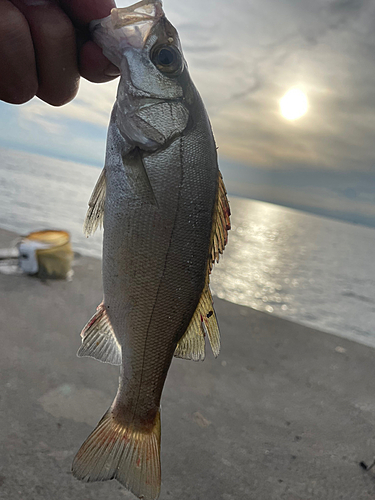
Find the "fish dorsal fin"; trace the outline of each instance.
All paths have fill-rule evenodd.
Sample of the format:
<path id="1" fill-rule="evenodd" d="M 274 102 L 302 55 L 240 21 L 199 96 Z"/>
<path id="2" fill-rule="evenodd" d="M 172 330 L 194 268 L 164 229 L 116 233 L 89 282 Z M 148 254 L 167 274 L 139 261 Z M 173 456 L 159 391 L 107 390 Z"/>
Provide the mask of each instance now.
<path id="1" fill-rule="evenodd" d="M 84 234 L 88 237 L 93 234 L 94 234 L 99 225 L 100 229 L 103 223 L 104 211 L 104 207 L 106 195 L 106 183 L 105 168 L 103 168 L 96 184 L 93 191 L 89 201 L 89 207 L 86 216 L 84 224 Z"/>
<path id="2" fill-rule="evenodd" d="M 219 261 L 220 256 L 223 252 L 228 240 L 228 232 L 231 228 L 230 219 L 230 209 L 226 190 L 222 176 L 219 170 L 218 181 L 218 188 L 213 220 L 210 251 L 209 254 L 210 255 L 209 272 L 211 272 L 214 263 Z"/>
<path id="3" fill-rule="evenodd" d="M 185 333 L 177 345 L 174 356 L 185 359 L 191 359 L 195 361 L 204 360 L 205 356 L 205 337 L 207 336 L 209 340 L 214 356 L 217 357 L 220 350 L 220 335 L 213 304 L 211 293 L 207 284 L 201 296 L 200 301 Z"/>
<path id="4" fill-rule="evenodd" d="M 85 326 L 81 332 L 82 344 L 77 353 L 78 357 L 92 357 L 102 362 L 106 362 L 115 365 L 121 365 L 121 347 L 117 340 L 103 302 L 97 307 L 97 311 Z"/>
<path id="5" fill-rule="evenodd" d="M 209 287 L 209 276 L 213 267 L 214 263 L 219 261 L 219 257 L 223 252 L 228 239 L 228 232 L 230 229 L 230 209 L 226 191 L 221 173 L 219 171 L 218 180 L 218 187 L 213 217 L 213 221 L 205 286 L 195 312 L 185 333 L 180 340 L 175 351 L 175 356 L 186 359 L 201 360 L 205 359 L 205 337 L 207 334 L 214 356 L 218 356 L 220 349 L 220 334 L 213 305 L 212 296 Z"/>

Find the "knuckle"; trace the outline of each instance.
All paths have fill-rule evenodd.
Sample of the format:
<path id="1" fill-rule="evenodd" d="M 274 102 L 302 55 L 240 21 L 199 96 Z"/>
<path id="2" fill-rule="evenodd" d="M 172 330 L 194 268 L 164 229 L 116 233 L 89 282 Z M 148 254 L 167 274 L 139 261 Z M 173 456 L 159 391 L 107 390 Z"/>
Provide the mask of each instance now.
<path id="1" fill-rule="evenodd" d="M 51 17 L 50 22 L 43 24 L 38 28 L 43 32 L 43 36 L 50 41 L 59 43 L 60 42 L 68 43 L 75 42 L 75 32 L 72 24 L 68 18 L 64 15 L 60 15 L 57 13 Z"/>
<path id="2" fill-rule="evenodd" d="M 38 82 L 36 76 L 32 72 L 31 74 L 26 72 L 22 73 L 22 68 L 17 67 L 10 70 L 2 71 L 3 68 L 0 65 L 0 74 L 4 74 L 0 84 L 0 99 L 11 104 L 22 104 L 33 98 L 36 94 L 38 87 Z"/>
<path id="3" fill-rule="evenodd" d="M 49 92 L 42 89 L 38 90 L 37 96 L 45 102 L 53 106 L 58 107 L 62 106 L 68 103 L 73 100 L 76 95 L 78 91 L 78 80 L 74 82 L 74 84 L 65 88 L 60 88 L 58 92 Z"/>
<path id="4" fill-rule="evenodd" d="M 0 100 L 4 101 L 11 104 L 23 104 L 27 102 L 33 98 L 36 94 L 37 90 L 37 85 L 35 85 L 35 88 L 31 88 L 29 84 L 23 87 L 20 85 L 14 84 L 11 90 L 7 89 L 0 90 Z"/>
<path id="5" fill-rule="evenodd" d="M 21 12 L 14 8 L 3 11 L 2 9 L 0 12 L 0 43 L 8 46 L 16 42 L 21 43 L 25 36 L 29 36 L 29 29 L 28 24 Z"/>
<path id="6" fill-rule="evenodd" d="M 51 97 L 46 98 L 39 97 L 47 103 L 52 106 L 56 107 L 60 107 L 70 102 L 74 97 L 74 96 Z"/>
<path id="7" fill-rule="evenodd" d="M 35 67 L 35 63 L 34 52 L 28 24 L 22 13 L 11 4 L 4 4 L 0 2 L 0 92 L 1 100 L 13 104 L 22 104 L 30 100 L 37 92 L 38 84 Z"/>

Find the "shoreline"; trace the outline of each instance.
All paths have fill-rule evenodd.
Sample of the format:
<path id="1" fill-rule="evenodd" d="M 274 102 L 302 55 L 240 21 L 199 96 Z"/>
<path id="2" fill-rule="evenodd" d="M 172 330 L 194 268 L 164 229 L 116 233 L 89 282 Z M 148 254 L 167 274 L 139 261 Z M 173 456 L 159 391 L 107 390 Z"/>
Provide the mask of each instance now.
<path id="1" fill-rule="evenodd" d="M 333 498 L 369 500 L 375 496 L 375 473 L 360 469 L 359 461 L 371 462 L 375 452 L 375 381 L 374 352 L 372 348 L 265 313 L 215 298 L 215 307 L 221 328 L 222 349 L 218 358 L 214 359 L 208 345 L 204 363 L 176 359 L 172 362 L 162 399 L 162 500 L 180 499 L 231 500 L 242 498 L 254 500 L 309 500 Z M 0 498 L 31 500 L 37 498 L 90 498 L 94 500 L 135 498 L 115 481 L 88 484 L 77 481 L 70 475 L 70 465 L 76 451 L 111 403 L 117 388 L 118 368 L 88 358 L 80 359 L 75 356 L 80 343 L 79 333 L 101 300 L 100 260 L 84 255 L 75 261 L 73 281 L 42 281 L 23 275 L 0 275 L 1 296 L 0 325 L 2 348 L 0 355 L 0 408 L 3 424 L 0 429 L 0 441 L 3 453 L 0 459 Z M 0 247 L 6 247 L 14 237 L 14 233 L 0 229 Z"/>

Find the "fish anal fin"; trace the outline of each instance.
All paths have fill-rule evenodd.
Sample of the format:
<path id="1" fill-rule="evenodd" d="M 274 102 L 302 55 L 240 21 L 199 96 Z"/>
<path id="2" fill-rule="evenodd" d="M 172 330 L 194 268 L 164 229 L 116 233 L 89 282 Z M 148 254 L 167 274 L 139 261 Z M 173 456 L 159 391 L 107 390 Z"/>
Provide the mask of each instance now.
<path id="1" fill-rule="evenodd" d="M 178 343 L 174 355 L 177 357 L 185 359 L 191 359 L 195 361 L 204 360 L 205 356 L 205 337 L 207 336 L 209 340 L 214 356 L 217 357 L 220 351 L 220 334 L 215 312 L 213 306 L 212 296 L 208 284 L 208 275 L 207 282 L 195 312 L 185 333 Z"/>
<path id="2" fill-rule="evenodd" d="M 121 365 L 121 347 L 117 340 L 110 321 L 107 314 L 106 309 L 103 303 L 98 306 L 97 311 L 85 326 L 81 332 L 82 344 L 77 353 L 78 357 L 92 357 L 100 361 L 109 363 L 115 365 Z"/>
<path id="3" fill-rule="evenodd" d="M 179 341 L 175 350 L 174 356 L 184 359 L 191 359 L 195 361 L 204 360 L 205 356 L 205 344 L 204 331 L 202 327 L 201 315 L 196 310 L 185 333 Z"/>
<path id="4" fill-rule="evenodd" d="M 116 479 L 136 496 L 145 500 L 155 500 L 159 497 L 161 479 L 160 464 L 160 413 L 157 414 L 152 428 L 144 431 L 131 424 L 127 426 L 116 419 L 110 409 L 101 420 L 98 425 L 82 445 L 73 462 L 72 469 L 73 475 L 80 480 L 87 482 L 102 481 Z"/>
<path id="5" fill-rule="evenodd" d="M 98 227 L 102 227 L 104 214 L 104 209 L 106 194 L 106 183 L 105 168 L 103 168 L 96 184 L 93 191 L 89 201 L 89 206 L 84 223 L 84 234 L 88 237 L 94 233 Z"/>

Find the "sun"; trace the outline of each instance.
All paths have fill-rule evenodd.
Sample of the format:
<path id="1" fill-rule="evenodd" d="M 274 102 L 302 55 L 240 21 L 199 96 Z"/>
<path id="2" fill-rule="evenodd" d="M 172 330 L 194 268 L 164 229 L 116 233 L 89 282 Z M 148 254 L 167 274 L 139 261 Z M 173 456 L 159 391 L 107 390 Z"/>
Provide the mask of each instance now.
<path id="1" fill-rule="evenodd" d="M 293 88 L 288 91 L 279 101 L 281 113 L 286 120 L 295 120 L 303 116 L 307 112 L 308 108 L 308 102 L 307 97 L 305 93 L 299 89 Z"/>

